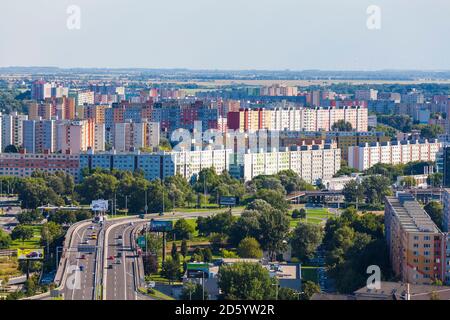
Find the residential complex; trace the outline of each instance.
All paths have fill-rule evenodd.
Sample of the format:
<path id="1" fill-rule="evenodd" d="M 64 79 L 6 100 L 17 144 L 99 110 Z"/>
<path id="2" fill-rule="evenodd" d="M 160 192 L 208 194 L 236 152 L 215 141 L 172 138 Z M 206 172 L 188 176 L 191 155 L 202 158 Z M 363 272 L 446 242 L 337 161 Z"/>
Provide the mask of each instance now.
<path id="1" fill-rule="evenodd" d="M 430 284 L 437 280 L 443 281 L 448 281 L 447 272 L 448 264 L 450 260 L 447 257 L 447 234 L 440 231 L 430 217 L 419 204 L 411 194 L 398 192 L 396 196 L 386 197 L 385 206 L 385 232 L 389 253 L 390 260 L 394 273 L 404 282 L 415 284 Z"/>
<path id="2" fill-rule="evenodd" d="M 133 172 L 140 169 L 144 174 L 145 178 L 149 180 L 162 179 L 169 176 L 180 175 L 189 180 L 198 174 L 202 169 L 209 168 L 214 168 L 217 174 L 221 174 L 225 170 L 229 171 L 229 162 L 231 151 L 223 148 L 215 149 L 211 148 L 204 150 L 196 149 L 179 151 L 165 152 L 145 153 L 140 151 L 123 153 L 113 152 L 100 153 L 88 152 L 80 155 L 80 170 L 86 168 L 90 170 L 98 168 L 109 170 L 124 170 Z"/>
<path id="3" fill-rule="evenodd" d="M 357 106 L 357 107 L 326 107 L 307 108 L 303 107 L 283 108 L 265 109 L 267 108 L 248 109 L 248 108 L 233 112 L 229 112 L 227 121 L 229 129 L 244 131 L 254 131 L 262 129 L 275 130 L 310 131 L 332 131 L 333 124 L 341 120 L 350 123 L 356 131 L 368 131 L 368 112 L 366 107 Z"/>
<path id="4" fill-rule="evenodd" d="M 277 173 L 284 170 L 292 170 L 307 182 L 315 184 L 322 180 L 331 178 L 340 168 L 341 163 L 340 150 L 330 145 L 306 145 L 299 147 L 285 148 L 279 151 L 275 150 L 271 152 L 247 152 L 243 154 L 233 154 L 234 158 L 231 165 L 230 171 L 235 177 L 242 178 L 246 181 L 248 181 L 259 175 L 269 175 Z"/>
<path id="5" fill-rule="evenodd" d="M 377 143 L 379 142 L 367 143 L 356 146 L 349 147 L 348 152 L 348 165 L 361 171 L 366 170 L 378 163 L 391 164 L 391 165 L 402 164 L 415 161 L 435 161 L 438 152 L 442 145 L 441 143 L 434 139 L 432 140 L 397 141 Z"/>

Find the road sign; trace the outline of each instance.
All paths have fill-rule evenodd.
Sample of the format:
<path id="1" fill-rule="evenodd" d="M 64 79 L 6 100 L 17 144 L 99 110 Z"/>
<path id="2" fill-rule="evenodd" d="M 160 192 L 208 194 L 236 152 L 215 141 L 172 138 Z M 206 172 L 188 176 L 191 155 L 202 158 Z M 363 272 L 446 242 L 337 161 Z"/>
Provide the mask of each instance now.
<path id="1" fill-rule="evenodd" d="M 152 220 L 150 224 L 150 231 L 155 232 L 168 232 L 172 231 L 173 228 L 173 224 L 171 220 Z"/>
<path id="2" fill-rule="evenodd" d="M 96 246 L 94 245 L 79 245 L 78 248 L 78 252 L 90 253 L 94 253 L 96 249 Z"/>
<path id="3" fill-rule="evenodd" d="M 207 263 L 188 263 L 187 266 L 187 277 L 190 278 L 208 278 L 209 270 L 209 264 Z"/>
<path id="4" fill-rule="evenodd" d="M 137 238 L 137 242 L 138 246 L 142 248 L 145 247 L 146 243 L 145 238 L 145 236 L 140 236 Z"/>
<path id="5" fill-rule="evenodd" d="M 229 206 L 236 206 L 236 197 L 228 196 L 221 196 L 220 199 L 220 205 Z"/>
<path id="6" fill-rule="evenodd" d="M 91 210 L 96 211 L 100 211 L 104 212 L 108 210 L 108 200 L 104 200 L 100 199 L 101 200 L 93 200 L 91 203 Z"/>
<path id="7" fill-rule="evenodd" d="M 18 260 L 40 260 L 44 258 L 44 253 L 43 249 L 17 249 L 17 254 Z"/>

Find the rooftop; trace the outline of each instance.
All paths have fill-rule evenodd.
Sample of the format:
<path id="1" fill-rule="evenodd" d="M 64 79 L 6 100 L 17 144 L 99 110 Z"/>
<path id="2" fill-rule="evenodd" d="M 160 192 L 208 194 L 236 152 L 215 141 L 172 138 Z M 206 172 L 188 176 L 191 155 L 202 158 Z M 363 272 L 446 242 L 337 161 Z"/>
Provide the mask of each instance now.
<path id="1" fill-rule="evenodd" d="M 398 192 L 396 196 L 390 196 L 386 197 L 387 201 L 388 201 L 398 217 L 398 219 L 403 229 L 408 232 L 433 232 L 438 233 L 440 231 L 430 217 L 425 211 L 419 204 L 411 194 Z"/>

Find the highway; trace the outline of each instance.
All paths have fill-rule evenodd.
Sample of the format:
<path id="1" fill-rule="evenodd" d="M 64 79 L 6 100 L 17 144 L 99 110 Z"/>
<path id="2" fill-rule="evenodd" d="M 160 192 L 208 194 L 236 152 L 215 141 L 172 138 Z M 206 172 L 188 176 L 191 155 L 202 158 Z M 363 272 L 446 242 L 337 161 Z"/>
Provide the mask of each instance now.
<path id="1" fill-rule="evenodd" d="M 106 270 L 106 275 L 104 280 L 106 291 L 105 300 L 137 300 L 137 289 L 135 285 L 135 275 L 136 253 L 133 251 L 131 238 L 133 229 L 137 227 L 134 224 L 130 226 L 130 222 L 119 224 L 115 224 L 108 229 L 107 246 L 105 253 L 106 262 L 105 266 Z"/>
<path id="2" fill-rule="evenodd" d="M 67 279 L 63 291 L 65 301 L 66 300 L 93 300 L 95 296 L 95 277 L 97 258 L 97 253 L 84 253 L 78 251 L 78 246 L 84 243 L 85 244 L 93 245 L 98 246 L 98 240 L 92 240 L 90 235 L 94 234 L 98 235 L 100 229 L 98 224 L 91 223 L 87 225 L 83 226 L 74 233 L 73 238 L 72 246 L 66 250 L 66 254 L 68 258 L 67 269 L 66 267 Z M 95 230 L 89 230 L 94 226 Z M 84 269 L 81 272 L 80 267 Z"/>
<path id="3" fill-rule="evenodd" d="M 102 227 L 99 223 L 86 222 L 77 227 L 73 233 L 70 246 L 64 248 L 64 254 L 67 259 L 67 264 L 59 264 L 63 275 L 61 291 L 65 300 L 146 300 L 151 298 L 138 292 L 139 280 L 138 264 L 139 260 L 134 245 L 134 233 L 150 220 L 133 217 L 125 219 L 107 220 Z M 192 212 L 190 213 L 182 213 L 168 214 L 164 216 L 152 216 L 156 220 L 176 220 L 182 218 L 195 218 L 199 216 L 208 216 L 215 213 L 203 213 Z M 91 253 L 79 252 L 79 245 L 86 245 L 95 246 L 96 250 Z M 93 234 L 97 235 L 97 239 L 90 239 Z M 233 212 L 233 215 L 239 215 L 241 212 Z"/>

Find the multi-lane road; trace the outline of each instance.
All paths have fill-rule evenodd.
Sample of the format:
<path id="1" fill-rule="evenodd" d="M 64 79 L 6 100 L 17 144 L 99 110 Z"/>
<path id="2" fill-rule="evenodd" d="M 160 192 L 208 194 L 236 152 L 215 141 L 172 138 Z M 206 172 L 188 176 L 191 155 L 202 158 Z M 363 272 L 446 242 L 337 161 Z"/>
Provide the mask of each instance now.
<path id="1" fill-rule="evenodd" d="M 142 228 L 149 220 L 135 218 L 108 220 L 102 224 L 91 222 L 84 222 L 75 228 L 68 245 L 64 250 L 64 257 L 67 263 L 61 263 L 59 271 L 63 274 L 60 286 L 65 300 L 137 300 L 150 298 L 139 293 L 138 289 L 142 284 L 142 269 L 135 245 L 135 232 Z M 161 217 L 155 216 L 155 220 L 164 219 L 176 220 L 182 218 L 195 218 L 199 216 L 208 216 L 216 213 L 200 213 L 192 212 L 190 213 L 178 213 Z M 90 254 L 79 250 L 80 246 L 95 248 Z M 235 216 L 241 212 L 233 212 Z"/>
<path id="2" fill-rule="evenodd" d="M 99 239 L 92 239 L 92 235 L 98 235 L 100 232 L 100 226 L 92 223 L 83 226 L 74 232 L 71 247 L 67 249 L 66 253 L 67 257 L 67 261 L 66 270 L 67 276 L 63 291 L 64 297 L 67 300 L 93 300 L 95 297 L 95 284 L 97 268 L 97 263 L 99 261 L 97 252 L 89 253 L 79 251 L 78 249 L 80 245 L 89 245 L 98 247 L 98 243 Z"/>

